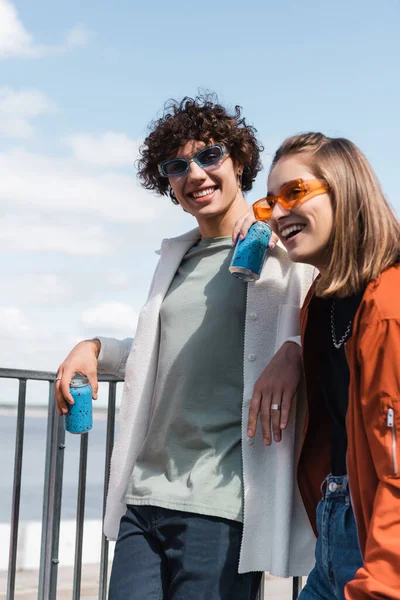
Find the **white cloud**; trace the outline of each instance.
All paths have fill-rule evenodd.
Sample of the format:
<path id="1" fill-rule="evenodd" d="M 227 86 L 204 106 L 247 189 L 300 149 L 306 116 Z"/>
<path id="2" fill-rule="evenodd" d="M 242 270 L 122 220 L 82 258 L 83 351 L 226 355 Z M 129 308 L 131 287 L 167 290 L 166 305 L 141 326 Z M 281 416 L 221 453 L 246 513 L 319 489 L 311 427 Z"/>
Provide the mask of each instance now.
<path id="1" fill-rule="evenodd" d="M 66 144 L 72 149 L 73 154 L 77 159 L 89 164 L 94 165 L 108 167 L 132 167 L 134 162 L 138 156 L 139 142 L 129 138 L 125 133 L 106 132 L 97 136 L 84 133 L 78 133 L 68 136 L 65 140 Z"/>
<path id="2" fill-rule="evenodd" d="M 132 283 L 132 274 L 128 275 L 127 273 L 120 271 L 111 271 L 103 274 L 103 277 L 106 284 L 111 286 L 117 289 L 125 289 L 129 287 Z"/>
<path id="3" fill-rule="evenodd" d="M 0 249 L 9 252 L 32 252 L 61 253 L 78 256 L 114 255 L 128 239 L 130 248 L 145 253 L 156 249 L 162 239 L 194 226 L 194 222 L 177 207 L 173 207 L 167 198 L 157 198 L 138 184 L 133 164 L 138 155 L 139 140 L 130 139 L 125 133 L 108 131 L 101 134 L 75 133 L 63 139 L 72 152 L 68 156 L 46 155 L 27 150 L 22 146 L 12 146 L 0 153 Z M 38 90 L 28 89 L 18 91 L 4 87 L 0 89 L 0 133 L 17 136 L 29 135 L 32 131 L 31 119 L 44 113 L 57 109 L 47 96 Z M 128 285 L 125 279 L 111 283 L 120 288 Z M 152 228 L 130 227 L 152 222 Z M 146 270 L 142 262 L 136 268 L 141 274 Z"/>
<path id="4" fill-rule="evenodd" d="M 139 308 L 142 298 L 138 299 L 139 293 L 134 277 L 120 271 L 113 271 L 108 267 L 104 268 L 104 260 L 92 261 L 90 269 L 80 270 L 73 259 L 67 267 L 62 257 L 57 257 L 53 262 L 51 271 L 49 264 L 42 259 L 38 262 L 35 270 L 26 265 L 21 265 L 17 271 L 3 269 L 1 275 L 1 305 L 12 305 L 17 302 L 19 308 L 28 310 L 46 307 L 46 313 L 48 318 L 47 308 L 51 306 L 55 310 L 60 309 L 71 315 L 76 310 L 82 311 L 82 306 L 94 304 L 96 299 L 113 302 L 117 299 L 134 298 L 135 304 L 132 308 Z"/>
<path id="5" fill-rule="evenodd" d="M 65 34 L 65 38 L 60 44 L 50 45 L 44 45 L 36 42 L 24 26 L 13 3 L 9 0 L 0 0 L 0 59 L 17 58 L 39 58 L 51 54 L 62 54 L 72 49 L 86 45 L 91 37 L 91 33 L 85 25 L 81 24 L 76 25 Z"/>
<path id="6" fill-rule="evenodd" d="M 89 28 L 83 24 L 76 24 L 72 29 L 68 31 L 65 37 L 65 43 L 67 48 L 73 48 L 80 47 L 84 46 L 88 44 L 93 34 Z"/>
<path id="7" fill-rule="evenodd" d="M 59 252 L 71 255 L 84 255 L 88 256 L 108 254 L 112 252 L 109 235 L 106 235 L 103 227 L 78 223 L 57 223 L 43 222 L 40 217 L 32 215 L 18 215 L 14 214 L 0 217 L 0 247 L 9 252 L 13 251 L 26 252 L 38 251 L 47 252 Z"/>
<path id="8" fill-rule="evenodd" d="M 11 339 L 24 339 L 32 334 L 32 328 L 27 319 L 20 309 L 14 306 L 0 306 L 0 339 L 4 340 Z"/>
<path id="9" fill-rule="evenodd" d="M 13 4 L 8 0 L 0 0 L 0 59 L 12 56 L 20 56 L 31 57 L 34 53 L 33 42 L 32 37 L 25 29 L 19 18 L 17 11 Z"/>
<path id="10" fill-rule="evenodd" d="M 30 314 L 28 307 L 23 311 L 15 305 L 1 305 L 0 310 L 0 366 L 5 367 L 23 369 L 54 370 L 71 349 L 75 342 L 76 332 L 73 328 L 73 322 L 67 319 L 55 324 L 49 321 L 46 314 L 43 314 L 43 319 L 39 319 L 37 314 Z M 7 398 L 0 398 L 0 402 L 7 401 Z"/>
<path id="11" fill-rule="evenodd" d="M 0 136 L 21 138 L 33 135 L 34 129 L 30 122 L 33 119 L 45 113 L 54 112 L 56 108 L 55 104 L 41 91 L 33 89 L 27 89 L 18 91 L 7 87 L 0 87 Z"/>
<path id="12" fill-rule="evenodd" d="M 146 259 L 158 248 L 162 238 L 170 237 L 195 226 L 194 220 L 166 198 L 159 198 L 140 187 L 132 170 L 132 175 L 120 171 L 92 166 L 74 157 L 52 157 L 29 152 L 21 148 L 11 148 L 0 154 L 0 249 L 9 252 L 55 252 L 78 256 L 113 255 L 123 248 L 138 252 L 145 258 L 136 264 L 134 271 L 143 275 Z M 114 284 L 124 288 L 126 282 Z"/>
<path id="13" fill-rule="evenodd" d="M 136 330 L 138 316 L 131 306 L 127 304 L 119 302 L 107 302 L 88 309 L 82 315 L 80 321 L 83 328 L 87 334 L 96 335 L 106 335 L 120 337 L 132 336 Z"/>
<path id="14" fill-rule="evenodd" d="M 24 273 L 17 273 L 13 272 L 8 274 L 3 273 L 1 278 L 2 282 L 2 299 L 4 304 L 15 302 L 17 298 L 19 306 L 45 306 L 69 303 L 73 297 L 74 289 L 72 285 L 71 278 L 64 278 L 54 273 L 46 272 Z"/>
<path id="15" fill-rule="evenodd" d="M 23 206 L 29 207 L 30 211 L 37 209 L 48 211 L 53 215 L 60 212 L 83 216 L 97 216 L 116 222 L 147 222 L 153 218 L 160 206 L 164 205 L 167 200 L 156 199 L 138 185 L 133 175 L 104 170 L 97 172 L 73 158 L 55 158 L 29 152 L 21 148 L 15 148 L 0 154 L 0 204 L 8 207 Z"/>

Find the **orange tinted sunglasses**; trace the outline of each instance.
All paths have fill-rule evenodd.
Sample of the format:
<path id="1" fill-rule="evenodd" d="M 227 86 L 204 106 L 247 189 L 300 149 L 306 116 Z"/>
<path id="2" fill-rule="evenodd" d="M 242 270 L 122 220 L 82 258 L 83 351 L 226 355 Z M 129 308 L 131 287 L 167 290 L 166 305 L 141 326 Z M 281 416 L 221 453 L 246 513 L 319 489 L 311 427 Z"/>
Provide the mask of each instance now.
<path id="1" fill-rule="evenodd" d="M 268 220 L 272 215 L 275 206 L 277 202 L 286 210 L 290 210 L 316 196 L 327 192 L 329 188 L 327 184 L 322 180 L 316 179 L 308 180 L 298 179 L 289 182 L 282 187 L 278 196 L 273 196 L 269 195 L 257 201 L 253 204 L 253 212 L 257 220 Z"/>

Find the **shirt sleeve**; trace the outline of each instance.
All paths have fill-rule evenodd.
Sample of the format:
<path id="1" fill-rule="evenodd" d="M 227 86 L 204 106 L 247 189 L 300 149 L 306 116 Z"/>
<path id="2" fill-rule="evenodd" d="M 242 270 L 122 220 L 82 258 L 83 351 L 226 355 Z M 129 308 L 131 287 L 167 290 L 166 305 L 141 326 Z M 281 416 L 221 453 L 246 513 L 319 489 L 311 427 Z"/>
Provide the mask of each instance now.
<path id="1" fill-rule="evenodd" d="M 102 337 L 97 337 L 101 345 L 98 361 L 98 372 L 112 374 L 122 378 L 125 378 L 125 370 L 127 361 L 133 342 L 133 338 L 127 338 L 123 340 L 119 340 L 114 338 Z"/>
<path id="2" fill-rule="evenodd" d="M 357 572 L 353 580 L 346 585 L 345 592 L 346 600 L 400 600 L 400 321 L 396 319 L 385 319 L 367 327 L 361 339 L 359 349 L 360 381 L 360 396 L 365 430 L 378 482 L 365 549 L 363 566 Z"/>

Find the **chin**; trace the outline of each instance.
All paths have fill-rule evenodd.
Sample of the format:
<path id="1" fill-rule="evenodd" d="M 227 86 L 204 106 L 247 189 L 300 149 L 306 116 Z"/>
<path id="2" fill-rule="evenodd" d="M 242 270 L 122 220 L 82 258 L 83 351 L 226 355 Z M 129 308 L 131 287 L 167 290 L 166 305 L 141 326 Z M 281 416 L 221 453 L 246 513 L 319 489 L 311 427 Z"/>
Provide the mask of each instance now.
<path id="1" fill-rule="evenodd" d="M 288 250 L 288 255 L 291 261 L 296 263 L 298 262 L 302 263 L 306 263 L 306 264 L 310 262 L 311 261 L 307 260 L 307 255 L 298 251 L 299 250 L 295 249 L 293 250 Z"/>
<path id="2" fill-rule="evenodd" d="M 214 217 L 222 213 L 223 212 L 220 207 L 216 206 L 211 203 L 198 208 L 196 212 L 196 213 L 205 217 Z"/>

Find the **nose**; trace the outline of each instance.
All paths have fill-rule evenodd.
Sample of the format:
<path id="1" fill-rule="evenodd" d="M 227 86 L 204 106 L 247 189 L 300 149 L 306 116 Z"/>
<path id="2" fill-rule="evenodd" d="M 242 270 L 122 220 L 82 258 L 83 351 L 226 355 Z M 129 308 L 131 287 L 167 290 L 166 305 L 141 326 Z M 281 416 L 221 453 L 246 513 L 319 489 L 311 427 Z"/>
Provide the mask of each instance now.
<path id="1" fill-rule="evenodd" d="M 290 210 L 288 210 L 281 206 L 279 202 L 277 202 L 274 207 L 273 212 L 270 218 L 269 223 L 273 231 L 277 234 L 278 234 L 279 230 L 278 224 L 280 219 L 286 217 L 290 214 Z"/>
<path id="2" fill-rule="evenodd" d="M 289 215 L 291 211 L 290 209 L 286 209 L 278 202 L 277 202 L 274 207 L 273 212 L 270 218 L 276 221 L 279 221 L 279 219 L 285 217 Z"/>
<path id="3" fill-rule="evenodd" d="M 207 176 L 205 172 L 196 162 L 192 160 L 189 165 L 189 169 L 187 175 L 187 180 L 192 182 L 196 181 L 196 182 L 200 181 L 205 180 Z"/>

